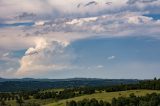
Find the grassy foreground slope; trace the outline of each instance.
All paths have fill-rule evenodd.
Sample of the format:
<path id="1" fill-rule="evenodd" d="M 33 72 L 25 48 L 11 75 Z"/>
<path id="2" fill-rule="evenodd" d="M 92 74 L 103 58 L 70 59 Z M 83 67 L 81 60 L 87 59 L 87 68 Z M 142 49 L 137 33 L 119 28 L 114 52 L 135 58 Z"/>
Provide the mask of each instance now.
<path id="1" fill-rule="evenodd" d="M 86 99 L 90 99 L 94 98 L 98 100 L 102 100 L 106 101 L 111 102 L 112 98 L 115 98 L 113 97 L 117 98 L 121 96 L 126 97 L 130 95 L 132 93 L 133 93 L 137 96 L 143 96 L 147 94 L 148 92 L 148 94 L 155 93 L 160 93 L 160 90 L 129 90 L 127 91 L 112 92 L 107 92 L 97 93 L 89 95 L 86 95 L 78 97 L 68 99 L 62 100 L 60 100 L 60 101 L 45 105 L 43 106 L 65 106 L 66 101 L 74 100 L 77 101 L 82 100 L 86 98 Z"/>

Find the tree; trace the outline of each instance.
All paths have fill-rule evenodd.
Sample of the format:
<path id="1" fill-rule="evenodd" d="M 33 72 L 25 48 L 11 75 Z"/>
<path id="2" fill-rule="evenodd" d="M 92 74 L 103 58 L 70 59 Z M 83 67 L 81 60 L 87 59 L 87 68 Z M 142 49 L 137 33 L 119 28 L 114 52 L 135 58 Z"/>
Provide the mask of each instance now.
<path id="1" fill-rule="evenodd" d="M 99 104 L 100 106 L 104 106 L 104 102 L 101 100 L 100 99 Z"/>
<path id="2" fill-rule="evenodd" d="M 156 81 L 157 79 L 155 76 L 154 80 Z"/>
<path id="3" fill-rule="evenodd" d="M 104 102 L 104 106 L 110 106 L 112 105 L 108 102 Z"/>
<path id="4" fill-rule="evenodd" d="M 69 104 L 69 106 L 76 106 L 77 105 L 75 101 L 72 100 Z"/>
<path id="5" fill-rule="evenodd" d="M 113 98 L 112 101 L 112 106 L 116 106 L 117 101 L 116 98 Z"/>
<path id="6" fill-rule="evenodd" d="M 6 105 L 5 101 L 2 100 L 0 104 L 0 106 L 6 106 Z"/>
<path id="7" fill-rule="evenodd" d="M 21 105 L 25 102 L 21 99 L 23 98 L 18 99 L 16 101 L 18 105 L 19 103 L 19 106 L 23 106 Z"/>

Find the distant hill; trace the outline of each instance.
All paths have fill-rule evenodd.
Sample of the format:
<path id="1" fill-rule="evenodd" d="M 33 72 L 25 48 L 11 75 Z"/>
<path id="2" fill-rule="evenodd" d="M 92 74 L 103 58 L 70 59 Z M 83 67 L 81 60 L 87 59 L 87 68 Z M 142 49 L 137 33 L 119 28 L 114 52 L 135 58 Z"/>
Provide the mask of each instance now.
<path id="1" fill-rule="evenodd" d="M 12 79 L 0 78 L 0 82 L 11 81 L 47 81 L 51 82 L 60 81 L 67 81 L 80 80 L 101 80 L 103 79 L 91 78 L 75 78 L 61 79 L 46 79 L 48 78 L 44 79 L 41 79 L 29 78 L 16 79 Z"/>
<path id="2" fill-rule="evenodd" d="M 15 79 L 8 79 L 0 78 L 0 92 L 8 92 L 12 91 L 29 90 L 45 89 L 54 88 L 69 88 L 73 87 L 88 86 L 108 86 L 122 84 L 127 84 L 136 83 L 140 80 L 132 79 L 104 79 L 88 78 L 79 78 L 63 79 L 35 79 L 31 78 Z"/>

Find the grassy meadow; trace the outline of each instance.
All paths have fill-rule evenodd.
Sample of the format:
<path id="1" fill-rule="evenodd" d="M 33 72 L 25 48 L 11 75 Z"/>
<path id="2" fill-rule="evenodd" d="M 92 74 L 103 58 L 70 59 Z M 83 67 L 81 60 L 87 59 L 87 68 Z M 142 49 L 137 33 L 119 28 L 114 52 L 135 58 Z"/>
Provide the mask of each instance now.
<path id="1" fill-rule="evenodd" d="M 143 96 L 147 94 L 156 93 L 160 93 L 160 90 L 130 90 L 126 91 L 112 92 L 104 92 L 98 93 L 98 92 L 94 94 L 89 95 L 85 95 L 81 96 L 68 99 L 57 101 L 54 102 L 49 104 L 43 105 L 46 106 L 65 106 L 66 101 L 70 101 L 73 100 L 77 101 L 82 100 L 86 98 L 86 99 L 90 99 L 94 98 L 98 100 L 102 100 L 106 101 L 111 102 L 112 98 L 115 98 L 113 97 L 117 98 L 122 96 L 123 97 L 127 97 L 132 93 L 133 93 L 137 96 Z"/>

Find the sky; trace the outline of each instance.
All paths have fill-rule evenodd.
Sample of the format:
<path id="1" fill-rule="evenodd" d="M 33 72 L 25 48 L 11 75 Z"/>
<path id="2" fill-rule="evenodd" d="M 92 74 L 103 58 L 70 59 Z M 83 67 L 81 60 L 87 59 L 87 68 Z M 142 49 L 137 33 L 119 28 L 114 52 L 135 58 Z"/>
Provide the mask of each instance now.
<path id="1" fill-rule="evenodd" d="M 50 78 L 54 79 L 71 78 L 97 78 L 120 79 L 148 79 L 156 77 L 160 77 L 160 10 L 160 0 L 66 0 L 0 0 L 0 77 L 7 78 Z"/>

